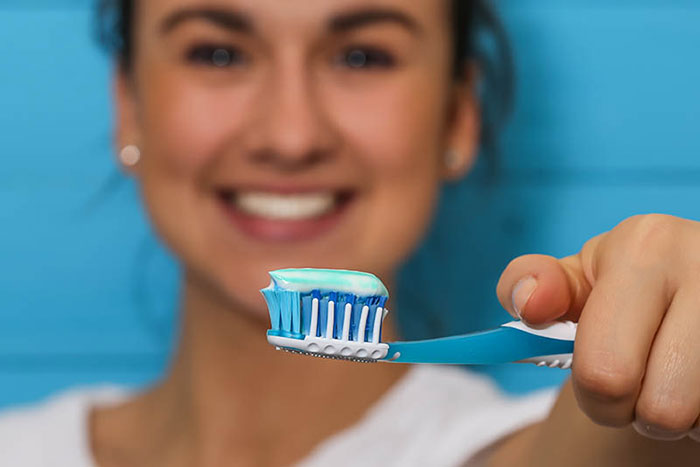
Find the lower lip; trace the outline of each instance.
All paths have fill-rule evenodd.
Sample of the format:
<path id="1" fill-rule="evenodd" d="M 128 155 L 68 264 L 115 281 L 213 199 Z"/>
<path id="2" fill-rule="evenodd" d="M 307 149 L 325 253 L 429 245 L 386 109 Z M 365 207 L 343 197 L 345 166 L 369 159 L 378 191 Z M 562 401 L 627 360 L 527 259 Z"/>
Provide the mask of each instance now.
<path id="1" fill-rule="evenodd" d="M 243 211 L 233 204 L 221 199 L 219 201 L 223 208 L 226 215 L 241 232 L 262 241 L 286 242 L 310 240 L 320 236 L 334 228 L 340 222 L 347 211 L 350 204 L 354 202 L 354 198 L 337 204 L 332 211 L 318 217 L 299 220 L 274 220 L 253 215 Z"/>

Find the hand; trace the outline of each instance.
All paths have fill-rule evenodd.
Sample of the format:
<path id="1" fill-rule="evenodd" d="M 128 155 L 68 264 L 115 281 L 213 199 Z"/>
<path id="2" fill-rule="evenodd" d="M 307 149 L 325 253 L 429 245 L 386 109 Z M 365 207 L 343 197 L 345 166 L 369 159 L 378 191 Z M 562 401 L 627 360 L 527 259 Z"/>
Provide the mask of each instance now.
<path id="1" fill-rule="evenodd" d="M 667 215 L 651 214 L 630 217 L 612 229 L 587 241 L 578 254 L 559 259 L 543 255 L 525 255 L 512 260 L 502 274 L 497 287 L 498 300 L 510 313 L 532 324 L 559 319 L 578 321 L 572 371 L 573 388 L 579 408 L 598 425 L 622 427 L 632 424 L 640 434 L 654 439 L 675 440 L 688 436 L 700 443 L 700 223 Z"/>

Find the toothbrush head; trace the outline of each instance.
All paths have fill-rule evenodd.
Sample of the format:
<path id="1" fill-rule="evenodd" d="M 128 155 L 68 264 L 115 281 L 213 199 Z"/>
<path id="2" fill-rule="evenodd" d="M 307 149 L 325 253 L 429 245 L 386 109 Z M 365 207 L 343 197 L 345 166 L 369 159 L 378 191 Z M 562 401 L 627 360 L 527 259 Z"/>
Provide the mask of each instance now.
<path id="1" fill-rule="evenodd" d="M 382 322 L 388 311 L 385 307 L 388 296 L 387 289 L 377 277 L 368 273 L 344 270 L 306 268 L 302 269 L 284 269 L 270 272 L 271 281 L 269 286 L 261 290 L 270 311 L 271 328 L 267 333 L 268 342 L 281 350 L 319 357 L 365 362 L 373 362 L 385 358 L 388 352 L 388 344 L 381 342 Z"/>

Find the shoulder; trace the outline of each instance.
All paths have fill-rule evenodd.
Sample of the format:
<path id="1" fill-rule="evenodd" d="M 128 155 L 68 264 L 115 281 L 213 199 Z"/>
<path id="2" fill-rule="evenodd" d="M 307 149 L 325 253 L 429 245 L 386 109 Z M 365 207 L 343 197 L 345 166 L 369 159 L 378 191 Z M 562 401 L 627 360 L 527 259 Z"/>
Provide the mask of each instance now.
<path id="1" fill-rule="evenodd" d="M 545 418 L 556 398 L 558 390 L 553 388 L 514 398 L 503 393 L 489 377 L 457 367 L 417 365 L 371 409 L 360 423 L 322 443 L 309 458 L 305 466 L 321 465 L 333 458 L 348 456 L 357 460 L 358 455 L 368 455 L 367 465 L 386 465 L 417 466 L 421 465 L 444 466 L 461 465 L 480 450 L 503 437 Z"/>
<path id="2" fill-rule="evenodd" d="M 127 393 L 125 389 L 111 386 L 69 391 L 53 396 L 39 403 L 11 409 L 0 412 L 0 450 L 3 459 L 2 464 L 20 467 L 38 467 L 59 466 L 92 467 L 89 451 L 89 445 L 87 433 L 87 419 L 90 407 L 95 404 L 115 402 L 126 397 Z"/>

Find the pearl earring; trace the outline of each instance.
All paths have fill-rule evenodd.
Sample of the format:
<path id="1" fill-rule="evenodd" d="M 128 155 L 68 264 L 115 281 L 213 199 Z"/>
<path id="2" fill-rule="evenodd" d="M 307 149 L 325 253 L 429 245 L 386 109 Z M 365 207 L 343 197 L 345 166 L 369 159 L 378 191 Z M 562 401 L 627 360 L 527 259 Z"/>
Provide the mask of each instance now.
<path id="1" fill-rule="evenodd" d="M 141 155 L 141 151 L 137 146 L 133 145 L 127 145 L 120 151 L 119 158 L 122 164 L 128 167 L 132 167 L 136 165 L 140 161 Z"/>
<path id="2" fill-rule="evenodd" d="M 463 162 L 462 156 L 455 150 L 450 149 L 445 152 L 444 161 L 445 165 L 448 170 L 456 170 L 460 168 Z"/>

